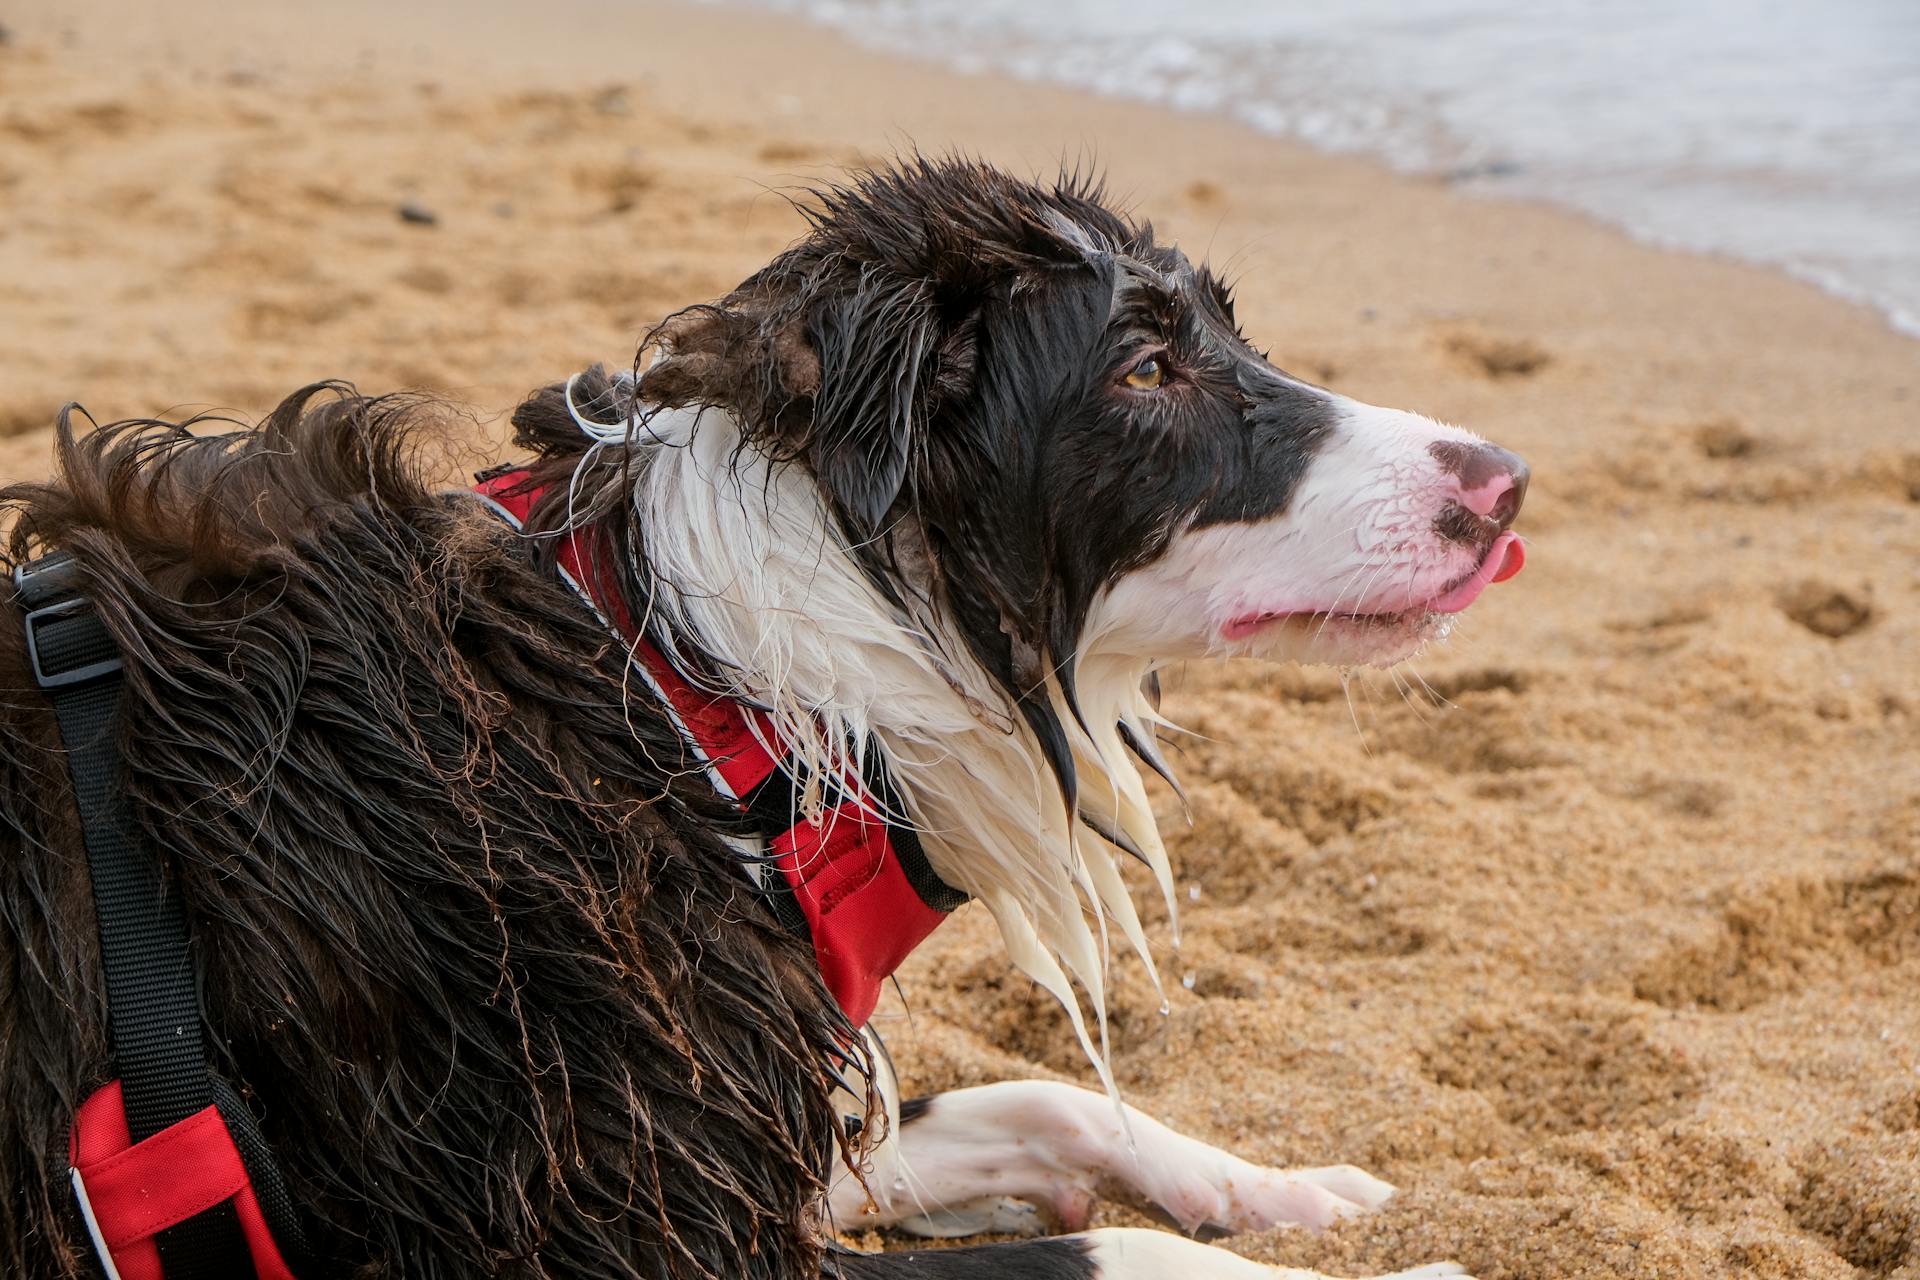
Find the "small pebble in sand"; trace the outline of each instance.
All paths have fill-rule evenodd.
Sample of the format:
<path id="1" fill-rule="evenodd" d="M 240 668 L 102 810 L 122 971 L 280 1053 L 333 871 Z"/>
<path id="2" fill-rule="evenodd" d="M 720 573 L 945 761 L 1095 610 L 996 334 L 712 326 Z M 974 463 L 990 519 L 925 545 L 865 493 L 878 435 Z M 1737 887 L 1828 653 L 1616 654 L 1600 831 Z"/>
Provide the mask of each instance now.
<path id="1" fill-rule="evenodd" d="M 407 202 L 400 205 L 397 210 L 398 215 L 402 221 L 411 224 L 425 226 L 435 226 L 438 222 L 438 215 L 434 211 L 414 202 Z"/>
<path id="2" fill-rule="evenodd" d="M 633 108 L 625 87 L 618 85 L 612 85 L 603 89 L 594 96 L 591 103 L 594 110 L 602 115 L 620 117 L 633 115 Z"/>

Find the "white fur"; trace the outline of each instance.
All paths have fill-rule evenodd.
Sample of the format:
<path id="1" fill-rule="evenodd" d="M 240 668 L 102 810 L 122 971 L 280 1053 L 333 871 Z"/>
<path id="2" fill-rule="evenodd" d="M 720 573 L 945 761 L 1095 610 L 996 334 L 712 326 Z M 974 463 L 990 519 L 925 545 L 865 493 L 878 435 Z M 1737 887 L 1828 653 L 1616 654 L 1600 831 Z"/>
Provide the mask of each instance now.
<path id="1" fill-rule="evenodd" d="M 1060 1002 L 1111 1094 L 1105 1054 L 1105 970 L 1111 925 L 1154 974 L 1152 955 L 1110 845 L 1066 810 L 1038 742 L 949 625 L 928 606 L 904 618 L 881 597 L 840 542 L 815 484 L 803 467 L 775 465 L 742 442 L 738 426 L 721 410 L 657 411 L 630 425 L 578 421 L 603 446 L 637 451 L 635 506 L 662 589 L 656 604 L 738 683 L 721 691 L 768 707 L 786 748 L 821 777 L 857 772 L 868 742 L 879 745 L 936 873 L 980 900 L 996 919 L 1012 962 Z M 1166 556 L 1120 581 L 1097 602 L 1075 666 L 1083 730 L 1056 687 L 1048 690 L 1072 741 L 1083 810 L 1124 836 L 1147 859 L 1173 917 L 1172 876 L 1137 763 L 1120 738 L 1120 724 L 1150 749 L 1164 723 L 1142 694 L 1142 679 L 1169 658 L 1233 651 L 1336 661 L 1396 660 L 1354 625 L 1302 639 L 1295 625 L 1270 627 L 1236 646 L 1219 632 L 1237 611 L 1265 608 L 1361 609 L 1419 591 L 1469 567 L 1466 553 L 1431 536 L 1444 477 L 1427 444 L 1476 437 L 1406 414 L 1340 401 L 1346 411 L 1283 517 L 1178 534 Z M 1082 1014 L 1076 984 L 1096 1013 L 1093 1028 Z M 801 798 L 812 817 L 822 797 Z"/>
<path id="2" fill-rule="evenodd" d="M 657 413 L 631 434 L 644 456 L 634 497 L 663 589 L 656 607 L 673 611 L 675 625 L 737 674 L 737 686 L 723 691 L 767 706 L 788 751 L 827 777 L 857 769 L 865 743 L 879 744 L 936 873 L 979 899 L 996 918 L 1012 961 L 1066 1007 L 1089 1057 L 1105 1072 L 1104 1055 L 1079 1007 L 1073 984 L 1085 990 L 1103 1031 L 1105 948 L 1096 935 L 1099 921 L 1111 921 L 1151 968 L 1148 945 L 1108 844 L 1065 813 L 1056 784 L 1023 720 L 937 616 L 897 617 L 840 544 L 813 482 L 801 468 L 773 466 L 752 450 L 741 452 L 738 428 L 723 412 L 686 410 Z M 1159 721 L 1138 690 L 1142 667 L 1112 671 L 1096 658 L 1079 688 L 1081 705 L 1096 734 L 1075 734 L 1084 798 L 1147 854 L 1170 897 L 1171 876 L 1139 776 L 1111 726 L 1125 720 L 1149 741 Z"/>
<path id="3" fill-rule="evenodd" d="M 1444 633 L 1447 619 L 1417 615 L 1395 624 L 1352 616 L 1394 613 L 1431 598 L 1478 564 L 1477 552 L 1437 536 L 1432 523 L 1455 492 L 1455 483 L 1428 448 L 1435 442 L 1480 443 L 1480 437 L 1411 413 L 1380 408 L 1324 393 L 1341 408 L 1333 439 L 1322 447 L 1284 513 L 1268 519 L 1179 532 L 1165 555 L 1113 585 L 1097 606 L 1087 642 L 1106 651 L 1156 659 L 1245 656 L 1307 662 L 1390 665 Z M 1245 637 L 1228 634 L 1234 619 L 1263 613 L 1308 615 L 1270 624 Z"/>
<path id="4" fill-rule="evenodd" d="M 864 1182 L 844 1172 L 830 1195 L 831 1220 L 840 1231 L 887 1225 L 925 1236 L 971 1235 L 987 1230 L 1035 1233 L 1046 1226 L 1029 1206 L 1043 1206 L 1054 1223 L 1071 1231 L 1086 1227 L 1097 1193 L 1119 1191 L 1120 1198 L 1157 1209 L 1187 1230 L 1250 1231 L 1279 1226 L 1325 1227 L 1347 1216 L 1377 1208 L 1394 1188 L 1351 1166 L 1290 1170 L 1263 1168 L 1175 1131 L 1129 1106 L 1120 1114 L 1106 1097 L 1062 1083 L 1021 1080 L 940 1093 L 915 1121 L 888 1134 L 872 1151 Z"/>

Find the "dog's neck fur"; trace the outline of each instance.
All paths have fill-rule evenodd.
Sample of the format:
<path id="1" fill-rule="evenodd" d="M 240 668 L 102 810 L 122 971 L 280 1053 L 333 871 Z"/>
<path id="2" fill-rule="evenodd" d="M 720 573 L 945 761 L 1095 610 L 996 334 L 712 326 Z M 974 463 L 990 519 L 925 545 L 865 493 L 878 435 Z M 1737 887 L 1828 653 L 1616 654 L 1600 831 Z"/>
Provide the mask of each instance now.
<path id="1" fill-rule="evenodd" d="M 1069 813 L 1043 751 L 1008 698 L 976 664 L 922 584 L 903 583 L 908 612 L 889 603 L 848 554 L 811 476 L 799 465 L 774 463 L 744 441 L 738 425 L 719 409 L 679 409 L 646 413 L 629 429 L 580 422 L 606 446 L 634 449 L 633 502 L 646 550 L 658 634 L 695 649 L 698 663 L 721 674 L 722 691 L 769 707 L 786 749 L 819 774 L 858 766 L 859 753 L 877 747 L 883 754 L 936 873 L 981 901 L 998 923 L 1012 962 L 1063 1004 L 1089 1057 L 1105 1078 L 1107 927 L 1115 924 L 1159 984 L 1145 936 L 1103 828 L 1152 868 L 1173 915 L 1172 878 L 1141 776 L 1119 726 L 1138 744 L 1151 744 L 1163 722 L 1142 690 L 1152 663 L 1091 648 L 1077 655 L 1077 697 L 1087 731 L 1052 691 L 1073 740 L 1082 821 Z M 1095 1012 L 1091 1031 L 1073 989 L 1077 982 Z M 911 530 L 901 530 L 902 560 L 911 562 Z"/>

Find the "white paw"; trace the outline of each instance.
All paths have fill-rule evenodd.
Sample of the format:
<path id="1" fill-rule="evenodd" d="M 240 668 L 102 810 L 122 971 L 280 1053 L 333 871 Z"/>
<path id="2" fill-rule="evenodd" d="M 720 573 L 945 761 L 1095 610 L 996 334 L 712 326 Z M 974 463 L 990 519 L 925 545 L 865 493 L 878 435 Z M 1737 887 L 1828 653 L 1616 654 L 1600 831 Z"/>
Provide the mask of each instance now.
<path id="1" fill-rule="evenodd" d="M 1376 1210 L 1397 1192 L 1394 1186 L 1353 1165 L 1335 1165 L 1317 1168 L 1286 1171 L 1284 1176 L 1318 1185 L 1365 1211 Z"/>
<path id="2" fill-rule="evenodd" d="M 1451 1262 L 1441 1262 L 1387 1275 L 1375 1277 L 1374 1280 L 1436 1280 L 1443 1277 L 1456 1278 L 1456 1280 L 1473 1280 L 1458 1263 Z"/>
<path id="3" fill-rule="evenodd" d="M 1232 1159 L 1231 1163 L 1205 1172 L 1192 1168 L 1163 1187 L 1156 1200 L 1189 1234 L 1206 1229 L 1231 1233 L 1261 1230 L 1280 1226 L 1327 1227 L 1345 1218 L 1372 1211 L 1394 1194 L 1393 1186 L 1350 1165 L 1298 1170 L 1274 1170 Z"/>

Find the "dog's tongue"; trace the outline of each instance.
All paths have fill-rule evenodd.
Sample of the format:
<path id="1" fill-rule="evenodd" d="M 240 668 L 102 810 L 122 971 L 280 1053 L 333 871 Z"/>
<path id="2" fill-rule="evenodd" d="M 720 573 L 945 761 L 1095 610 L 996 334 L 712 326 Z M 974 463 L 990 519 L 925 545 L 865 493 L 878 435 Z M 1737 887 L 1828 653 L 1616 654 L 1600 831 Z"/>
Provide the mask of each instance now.
<path id="1" fill-rule="evenodd" d="M 1425 606 L 1434 613 L 1458 613 L 1469 607 L 1491 583 L 1502 582 L 1518 574 L 1525 564 L 1524 544 L 1517 535 L 1509 531 L 1498 535 L 1482 563 L 1472 576 Z"/>

